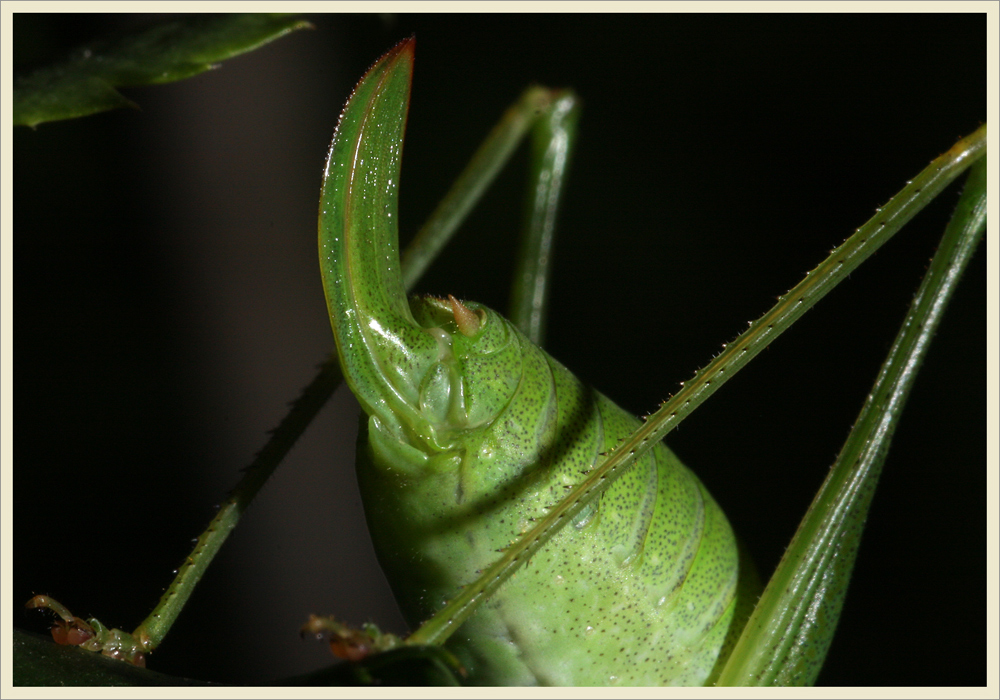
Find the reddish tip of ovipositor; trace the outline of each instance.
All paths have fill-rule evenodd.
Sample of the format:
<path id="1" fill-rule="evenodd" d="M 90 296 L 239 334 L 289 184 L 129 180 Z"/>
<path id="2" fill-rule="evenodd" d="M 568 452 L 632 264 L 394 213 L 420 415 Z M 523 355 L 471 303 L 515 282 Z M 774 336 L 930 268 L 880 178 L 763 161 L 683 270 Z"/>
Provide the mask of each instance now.
<path id="1" fill-rule="evenodd" d="M 358 86 L 359 86 L 375 72 L 383 68 L 400 60 L 406 60 L 409 64 L 409 68 L 412 74 L 413 55 L 415 44 L 415 35 L 411 36 L 399 42 L 372 64 L 366 72 Z"/>
<path id="2" fill-rule="evenodd" d="M 406 56 L 412 62 L 415 48 L 415 35 L 412 35 L 400 41 L 381 58 L 379 62 L 396 60 L 401 57 Z"/>
<path id="3" fill-rule="evenodd" d="M 397 48 L 401 50 L 405 50 L 411 54 L 414 52 L 416 39 L 415 34 L 411 34 L 410 36 L 402 40 L 397 44 Z"/>

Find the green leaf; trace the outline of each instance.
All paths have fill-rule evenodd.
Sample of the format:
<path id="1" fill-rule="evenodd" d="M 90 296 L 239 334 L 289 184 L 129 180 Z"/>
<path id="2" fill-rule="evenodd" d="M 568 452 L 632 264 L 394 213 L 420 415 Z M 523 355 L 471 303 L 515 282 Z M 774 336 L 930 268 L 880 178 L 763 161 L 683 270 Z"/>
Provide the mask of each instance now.
<path id="1" fill-rule="evenodd" d="M 14 686 L 160 686 L 207 685 L 201 682 L 170 676 L 106 657 L 74 646 L 61 646 L 43 636 L 15 629 L 13 631 L 12 657 L 13 661 L 12 681 Z"/>
<path id="2" fill-rule="evenodd" d="M 205 686 L 214 684 L 160 673 L 106 657 L 78 647 L 56 645 L 50 638 L 14 628 L 12 649 L 13 667 L 13 686 Z M 330 686 L 334 685 L 427 686 L 458 685 L 458 674 L 453 657 L 440 647 L 407 646 L 386 653 L 374 655 L 359 663 L 344 662 L 298 677 L 277 680 L 268 685 L 285 686 Z"/>
<path id="3" fill-rule="evenodd" d="M 84 116 L 115 108 L 137 106 L 118 92 L 116 87 L 165 83 L 184 79 L 215 67 L 216 62 L 250 51 L 294 30 L 311 26 L 305 20 L 284 14 L 238 14 L 234 15 L 192 15 L 154 26 L 140 33 L 116 39 L 92 42 L 75 50 L 67 59 L 17 79 L 14 89 L 14 125 L 34 126 L 43 122 Z"/>

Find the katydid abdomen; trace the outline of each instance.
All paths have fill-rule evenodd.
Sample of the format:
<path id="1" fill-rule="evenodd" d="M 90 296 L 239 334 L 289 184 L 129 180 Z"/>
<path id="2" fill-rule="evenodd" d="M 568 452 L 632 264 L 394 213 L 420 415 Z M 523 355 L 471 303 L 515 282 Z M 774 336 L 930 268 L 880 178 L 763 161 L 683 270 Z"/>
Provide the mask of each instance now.
<path id="1" fill-rule="evenodd" d="M 320 253 L 328 304 L 344 373 L 367 416 L 360 436 L 358 471 L 368 522 L 379 557 L 406 617 L 415 625 L 436 612 L 551 506 L 640 422 L 582 383 L 496 313 L 478 305 L 425 297 L 407 301 L 399 271 L 396 211 L 399 165 L 412 66 L 412 42 L 403 42 L 369 71 L 345 107 L 331 151 L 321 200 Z M 704 684 L 740 629 L 739 603 L 752 594 L 748 571 L 741 570 L 735 539 L 723 514 L 696 478 L 662 444 L 652 450 L 550 541 L 463 626 L 450 643 L 465 663 L 474 682 L 486 684 Z"/>
<path id="2" fill-rule="evenodd" d="M 650 452 L 604 493 L 598 506 L 586 509 L 546 545 L 475 614 L 450 642 L 479 684 L 601 685 L 703 684 L 709 677 L 733 624 L 739 568 L 735 540 L 725 517 L 695 476 L 662 444 Z M 415 626 L 431 616 L 564 494 L 618 439 L 632 433 L 639 422 L 598 393 L 586 388 L 566 369 L 529 342 L 500 316 L 487 312 L 487 328 L 501 326 L 508 343 L 494 353 L 511 355 L 497 364 L 521 368 L 503 379 L 514 391 L 499 397 L 499 410 L 482 426 L 461 432 L 442 422 L 428 423 L 432 430 L 457 434 L 443 451 L 415 453 L 374 415 L 359 438 L 359 477 L 369 526 L 381 563 L 409 622 Z M 453 365 L 473 364 L 468 356 L 444 358 L 429 374 L 450 374 Z M 455 382 L 475 383 L 468 373 L 455 373 Z M 494 365 L 487 360 L 480 369 L 492 375 Z"/>

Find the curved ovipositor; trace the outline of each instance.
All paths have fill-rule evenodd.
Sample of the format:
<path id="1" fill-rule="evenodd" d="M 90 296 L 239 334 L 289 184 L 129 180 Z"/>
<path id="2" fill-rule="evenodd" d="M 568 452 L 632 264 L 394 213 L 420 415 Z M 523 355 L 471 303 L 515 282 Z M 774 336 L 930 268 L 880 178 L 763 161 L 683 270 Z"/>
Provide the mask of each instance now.
<path id="1" fill-rule="evenodd" d="M 320 205 L 320 258 L 329 311 L 345 376 L 366 414 L 359 437 L 358 472 L 368 522 L 380 560 L 406 617 L 414 625 L 429 617 L 564 494 L 608 450 L 640 422 L 585 385 L 498 314 L 476 303 L 427 297 L 406 299 L 399 269 L 396 208 L 402 144 L 412 71 L 414 40 L 398 44 L 368 71 L 345 106 L 330 151 Z M 736 638 L 753 592 L 728 522 L 699 480 L 661 443 L 532 557 L 448 642 L 478 684 L 631 685 L 710 683 Z"/>

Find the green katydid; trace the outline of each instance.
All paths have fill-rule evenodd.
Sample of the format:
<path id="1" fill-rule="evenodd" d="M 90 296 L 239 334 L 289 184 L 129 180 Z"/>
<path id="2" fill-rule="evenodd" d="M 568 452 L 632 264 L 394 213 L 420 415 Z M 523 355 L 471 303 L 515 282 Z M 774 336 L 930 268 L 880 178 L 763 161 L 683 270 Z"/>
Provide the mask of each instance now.
<path id="1" fill-rule="evenodd" d="M 471 296 L 471 295 L 470 294 L 470 296 Z"/>
<path id="2" fill-rule="evenodd" d="M 736 540 L 713 499 L 658 440 L 820 298 L 909 217 L 985 151 L 985 128 L 921 172 L 897 197 L 692 379 L 640 427 L 603 397 L 584 387 L 563 366 L 536 348 L 544 325 L 538 316 L 548 272 L 543 265 L 515 281 L 515 326 L 484 306 L 431 297 L 406 298 L 404 283 L 413 264 L 401 266 L 397 250 L 399 172 L 413 61 L 412 38 L 387 53 L 357 86 L 337 126 L 320 202 L 320 260 L 342 370 L 365 413 L 359 439 L 359 480 L 380 557 L 411 625 L 434 616 L 412 636 L 425 643 L 449 638 L 478 683 L 592 685 L 813 683 L 837 621 L 871 493 L 893 429 L 882 428 L 846 447 L 810 523 L 786 554 L 787 565 L 816 556 L 821 561 L 768 587 L 749 623 L 745 619 L 758 597 L 753 569 L 741 563 Z M 545 140 L 540 145 L 531 222 L 550 216 L 560 193 L 575 116 L 575 97 L 527 94 L 518 113 L 545 112 Z M 985 162 L 977 167 L 965 212 L 970 252 L 985 226 Z M 906 389 L 892 400 L 880 384 L 872 393 L 872 412 L 905 400 Z M 782 639 L 791 647 L 763 665 L 746 660 L 780 647 Z M 775 625 L 773 641 L 740 634 Z M 548 257 L 548 241 L 524 244 L 535 256 Z M 901 347 L 894 364 L 920 364 Z M 535 566 L 515 580 L 510 573 L 527 559 Z M 851 462 L 874 464 L 848 478 Z M 913 327 L 929 325 L 929 318 L 914 316 Z M 861 446 L 880 441 L 867 459 Z M 508 562 L 490 566 L 498 551 Z"/>

